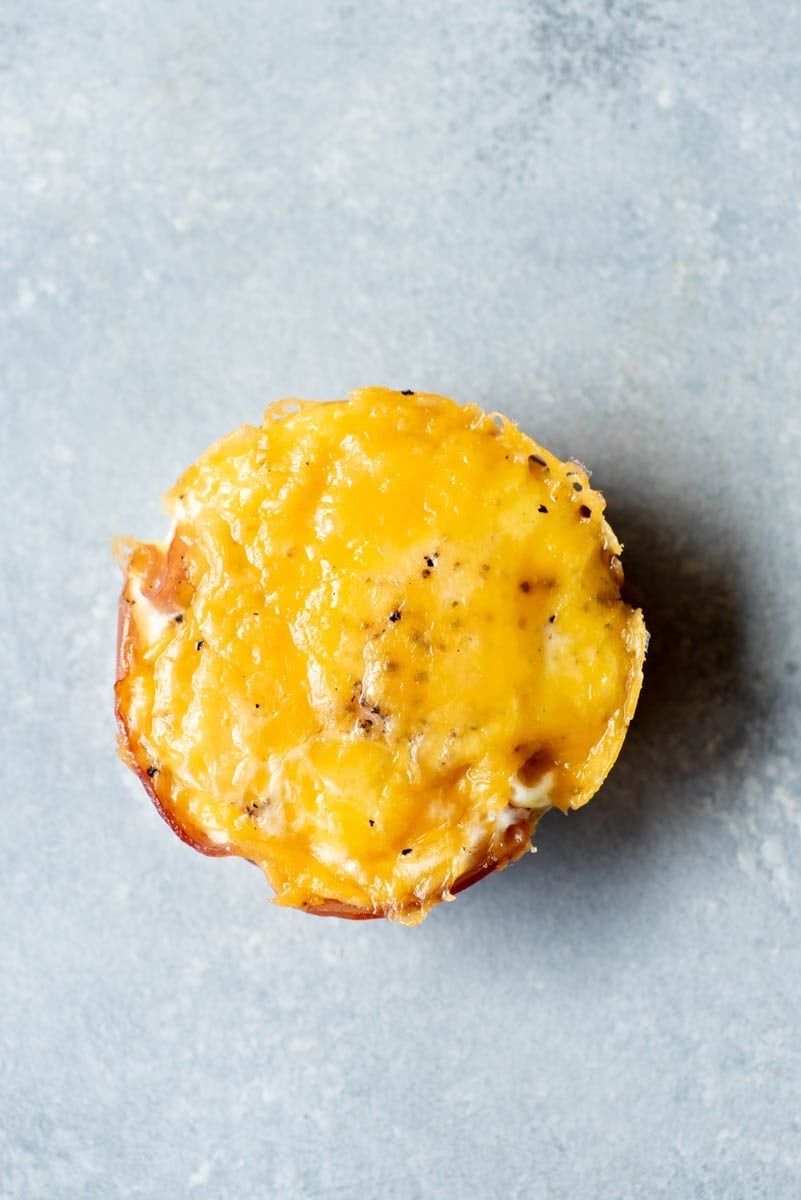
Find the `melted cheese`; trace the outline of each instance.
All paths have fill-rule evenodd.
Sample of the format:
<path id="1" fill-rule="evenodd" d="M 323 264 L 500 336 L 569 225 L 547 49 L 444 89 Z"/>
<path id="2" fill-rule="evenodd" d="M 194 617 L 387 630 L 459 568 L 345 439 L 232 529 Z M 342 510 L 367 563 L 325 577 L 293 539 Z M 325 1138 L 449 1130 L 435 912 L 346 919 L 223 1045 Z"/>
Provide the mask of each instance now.
<path id="1" fill-rule="evenodd" d="M 603 516 L 604 502 L 579 464 L 560 462 L 506 420 L 440 397 L 364 389 L 343 402 L 279 405 L 267 410 L 262 427 L 244 427 L 211 447 L 167 495 L 175 520 L 170 587 L 154 587 L 169 547 L 131 546 L 125 595 L 133 616 L 133 641 L 116 693 L 128 751 L 177 827 L 262 865 L 281 904 L 313 908 L 330 901 L 414 923 L 470 871 L 516 858 L 526 849 L 536 820 L 548 807 L 578 808 L 597 790 L 618 753 L 639 692 L 645 637 L 642 617 L 620 600 L 619 545 Z"/>

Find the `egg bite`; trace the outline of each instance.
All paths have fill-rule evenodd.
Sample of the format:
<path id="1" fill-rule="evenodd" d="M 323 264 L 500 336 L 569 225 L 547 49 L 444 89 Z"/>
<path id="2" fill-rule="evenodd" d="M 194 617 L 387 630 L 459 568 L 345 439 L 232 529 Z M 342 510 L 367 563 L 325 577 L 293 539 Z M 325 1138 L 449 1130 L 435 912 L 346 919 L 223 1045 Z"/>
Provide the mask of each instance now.
<path id="1" fill-rule="evenodd" d="M 274 403 L 259 426 L 244 426 L 211 446 L 165 496 L 173 528 L 164 544 L 120 539 L 117 551 L 124 573 L 119 620 L 116 701 L 120 751 L 176 834 L 206 854 L 242 856 L 263 869 L 278 904 L 324 915 L 418 923 L 434 905 L 524 854 L 545 811 L 579 809 L 597 792 L 619 753 L 639 696 L 647 637 L 643 616 L 622 599 L 621 547 L 604 515 L 604 499 L 579 463 L 559 460 L 504 417 L 436 395 L 364 388 L 342 401 Z"/>

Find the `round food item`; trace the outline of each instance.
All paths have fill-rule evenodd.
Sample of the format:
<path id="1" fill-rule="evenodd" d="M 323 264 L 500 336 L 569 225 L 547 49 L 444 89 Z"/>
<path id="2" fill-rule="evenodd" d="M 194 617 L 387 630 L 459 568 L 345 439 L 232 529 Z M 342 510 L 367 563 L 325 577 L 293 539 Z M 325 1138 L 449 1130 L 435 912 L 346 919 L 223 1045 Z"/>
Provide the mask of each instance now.
<path id="1" fill-rule="evenodd" d="M 280 904 L 322 914 L 417 923 L 433 905 L 523 854 L 544 811 L 577 809 L 594 795 L 616 759 L 638 699 L 647 636 L 642 615 L 621 600 L 620 545 L 604 517 L 604 500 L 579 463 L 560 461 L 505 419 L 436 395 L 367 388 L 337 402 L 284 402 L 268 407 L 261 427 L 244 426 L 210 447 L 166 496 L 175 525 L 167 544 L 120 543 L 125 579 L 120 606 L 116 702 L 121 752 L 176 833 L 206 854 L 243 856 L 262 867 Z"/>

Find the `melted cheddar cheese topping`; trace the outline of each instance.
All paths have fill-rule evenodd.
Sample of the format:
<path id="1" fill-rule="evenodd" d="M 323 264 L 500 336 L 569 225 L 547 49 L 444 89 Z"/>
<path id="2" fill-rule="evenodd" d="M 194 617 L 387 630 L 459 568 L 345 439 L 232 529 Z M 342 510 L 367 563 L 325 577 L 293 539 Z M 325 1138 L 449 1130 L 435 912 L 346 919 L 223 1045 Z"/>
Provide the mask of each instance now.
<path id="1" fill-rule="evenodd" d="M 178 833 L 208 852 L 240 854 L 263 867 L 280 904 L 345 914 L 382 915 L 412 923 L 463 883 L 524 853 L 538 817 L 550 807 L 577 808 L 595 794 L 618 753 L 639 692 L 646 636 L 642 616 L 620 600 L 620 546 L 603 516 L 604 502 L 579 464 L 561 462 L 504 419 L 438 396 L 363 389 L 340 403 L 284 403 L 268 408 L 262 427 L 245 426 L 212 446 L 166 496 L 175 526 L 168 546 L 127 542 L 117 692 L 122 750 Z"/>

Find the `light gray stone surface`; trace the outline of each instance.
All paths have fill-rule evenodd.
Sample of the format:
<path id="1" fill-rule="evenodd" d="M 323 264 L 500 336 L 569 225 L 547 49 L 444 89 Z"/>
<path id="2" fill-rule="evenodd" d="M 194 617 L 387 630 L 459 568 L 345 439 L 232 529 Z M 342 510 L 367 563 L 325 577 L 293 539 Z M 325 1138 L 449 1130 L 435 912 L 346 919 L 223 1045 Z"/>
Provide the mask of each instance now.
<path id="1" fill-rule="evenodd" d="M 801 1186 L 801 536 L 801 8 L 784 0 L 572 0 L 391 3 L 11 0 L 0 20 L 0 377 L 2 389 L 2 920 L 0 924 L 0 1198 L 126 1197 L 511 1198 L 797 1197 Z M 605 492 L 654 635 L 643 707 L 616 771 L 589 809 L 542 822 L 538 854 L 437 911 L 418 929 L 321 921 L 270 907 L 260 874 L 243 863 L 202 859 L 173 837 L 115 757 L 110 695 L 118 576 L 108 544 L 114 533 L 163 534 L 158 496 L 207 443 L 285 394 L 324 398 L 368 382 L 436 390 L 508 412 L 547 445 L 588 462 Z"/>

